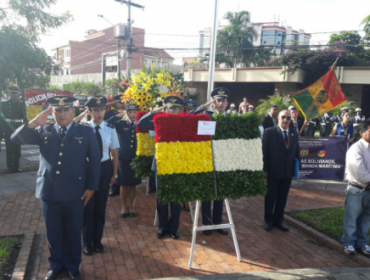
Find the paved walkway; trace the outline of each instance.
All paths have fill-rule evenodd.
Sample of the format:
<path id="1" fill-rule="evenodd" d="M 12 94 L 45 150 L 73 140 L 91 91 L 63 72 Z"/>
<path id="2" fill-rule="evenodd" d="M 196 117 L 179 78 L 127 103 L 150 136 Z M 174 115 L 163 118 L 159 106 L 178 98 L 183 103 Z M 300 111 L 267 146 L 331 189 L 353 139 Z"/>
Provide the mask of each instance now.
<path id="1" fill-rule="evenodd" d="M 184 277 L 179 278 L 175 277 L 167 278 L 159 278 L 162 280 L 195 280 L 199 279 L 208 280 L 277 280 L 300 280 L 304 279 L 317 280 L 370 280 L 370 268 L 337 268 L 335 269 L 306 269 L 284 270 L 261 272 L 255 272 L 215 275 Z M 152 279 L 155 280 L 159 280 L 159 279 Z"/>
<path id="2" fill-rule="evenodd" d="M 341 254 L 318 243 L 310 237 L 293 228 L 288 234 L 275 229 L 271 232 L 266 232 L 263 228 L 263 197 L 246 198 L 230 201 L 242 257 L 242 263 L 237 261 L 231 236 L 224 236 L 214 233 L 208 237 L 198 234 L 193 270 L 187 268 L 191 242 L 191 221 L 189 212 L 181 212 L 180 240 L 165 239 L 161 240 L 156 238 L 156 229 L 153 225 L 155 209 L 155 195 L 145 197 L 145 187 L 139 187 L 136 205 L 137 218 L 119 219 L 120 203 L 119 197 L 109 198 L 108 202 L 106 226 L 103 241 L 105 252 L 91 256 L 83 256 L 82 272 L 85 280 L 102 279 L 148 279 L 164 277 L 175 277 L 212 274 L 239 273 L 262 271 L 273 271 L 283 269 L 359 267 L 356 263 Z M 33 231 L 37 233 L 31 255 L 32 259 L 26 279 L 43 279 L 48 269 L 48 251 L 39 201 L 34 196 L 34 190 L 0 195 L 0 235 Z M 286 210 L 311 209 L 343 205 L 344 193 L 297 187 L 291 190 Z M 35 172 L 26 172 L 22 174 L 0 175 L 0 191 L 5 191 L 2 183 L 6 180 L 17 187 L 16 181 L 25 188 L 32 189 L 35 185 Z M 65 274 L 61 279 L 68 279 Z M 224 215 L 224 222 L 228 218 Z"/>
<path id="3" fill-rule="evenodd" d="M 39 163 L 39 147 L 34 145 L 22 145 L 21 148 L 21 152 L 20 167 L 25 170 L 29 170 L 31 168 L 38 167 Z M 6 155 L 6 151 L 5 142 L 3 139 L 1 143 L 0 162 L 0 173 L 4 173 L 7 172 Z"/>

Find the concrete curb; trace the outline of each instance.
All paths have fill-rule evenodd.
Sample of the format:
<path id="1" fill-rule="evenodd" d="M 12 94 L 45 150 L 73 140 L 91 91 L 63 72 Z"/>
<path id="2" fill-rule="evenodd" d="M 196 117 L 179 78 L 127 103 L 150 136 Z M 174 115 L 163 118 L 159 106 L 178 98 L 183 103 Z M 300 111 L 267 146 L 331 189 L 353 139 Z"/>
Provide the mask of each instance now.
<path id="1" fill-rule="evenodd" d="M 370 267 L 370 259 L 360 254 L 359 253 L 354 256 L 349 256 L 343 252 L 343 245 L 337 241 L 310 227 L 305 224 L 302 222 L 297 220 L 289 215 L 289 211 L 284 217 L 284 219 L 286 223 L 295 227 L 299 229 L 313 238 L 319 242 L 322 243 L 328 247 L 335 250 L 361 265 L 362 266 Z"/>

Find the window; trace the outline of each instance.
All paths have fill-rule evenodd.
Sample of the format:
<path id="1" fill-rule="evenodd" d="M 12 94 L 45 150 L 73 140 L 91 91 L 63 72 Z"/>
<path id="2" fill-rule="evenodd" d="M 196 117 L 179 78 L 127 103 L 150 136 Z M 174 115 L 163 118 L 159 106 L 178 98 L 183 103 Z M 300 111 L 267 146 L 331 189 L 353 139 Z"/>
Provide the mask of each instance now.
<path id="1" fill-rule="evenodd" d="M 70 53 L 70 50 L 66 50 L 65 53 L 65 57 L 69 57 Z"/>
<path id="2" fill-rule="evenodd" d="M 117 66 L 116 65 L 114 66 L 106 66 L 105 69 L 106 72 L 117 72 Z"/>

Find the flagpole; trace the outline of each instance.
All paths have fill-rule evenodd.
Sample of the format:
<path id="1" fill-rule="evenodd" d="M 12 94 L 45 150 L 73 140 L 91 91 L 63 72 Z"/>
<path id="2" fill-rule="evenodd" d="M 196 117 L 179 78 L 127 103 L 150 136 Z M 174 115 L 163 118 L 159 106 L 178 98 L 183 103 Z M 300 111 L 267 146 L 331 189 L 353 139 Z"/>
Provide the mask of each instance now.
<path id="1" fill-rule="evenodd" d="M 207 101 L 211 101 L 211 92 L 213 91 L 214 83 L 215 63 L 216 48 L 217 36 L 218 8 L 219 10 L 219 0 L 215 0 L 214 19 L 213 25 L 211 42 L 210 57 L 208 84 L 207 95 Z"/>
<path id="2" fill-rule="evenodd" d="M 336 65 L 339 59 L 339 57 L 337 57 L 335 61 L 331 67 L 333 70 Z"/>

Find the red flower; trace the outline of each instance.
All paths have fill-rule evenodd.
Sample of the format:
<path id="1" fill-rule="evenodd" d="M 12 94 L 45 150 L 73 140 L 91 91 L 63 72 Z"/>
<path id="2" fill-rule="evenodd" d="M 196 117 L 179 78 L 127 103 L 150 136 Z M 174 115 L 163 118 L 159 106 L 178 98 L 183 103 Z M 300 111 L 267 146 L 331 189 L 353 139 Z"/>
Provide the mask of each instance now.
<path id="1" fill-rule="evenodd" d="M 191 142 L 210 141 L 212 136 L 197 135 L 197 129 L 199 121 L 209 121 L 210 119 L 209 115 L 203 114 L 196 115 L 183 113 L 181 114 L 170 114 L 162 113 L 156 115 L 153 119 L 155 127 L 156 133 L 156 142 L 174 142 L 178 141 L 183 142 Z"/>
<path id="2" fill-rule="evenodd" d="M 138 122 L 144 115 L 148 113 L 148 111 L 139 111 L 137 114 L 137 116 L 136 121 Z M 140 129 L 136 124 L 136 133 L 148 133 L 148 130 L 142 129 Z"/>

